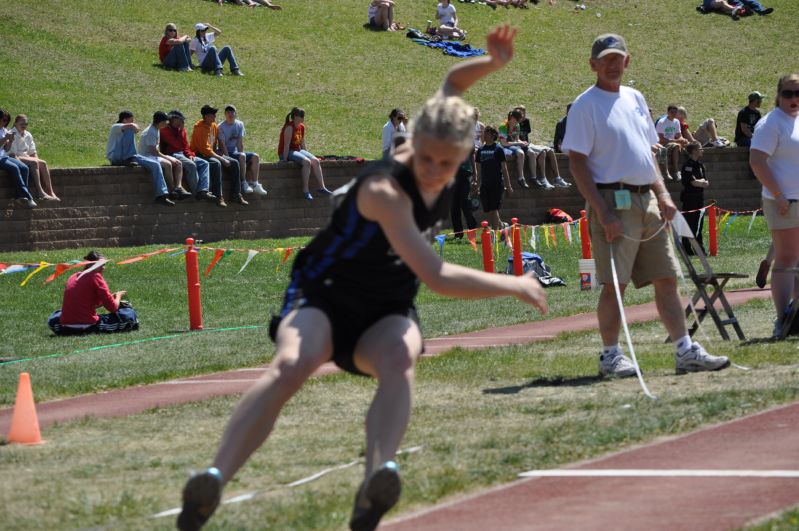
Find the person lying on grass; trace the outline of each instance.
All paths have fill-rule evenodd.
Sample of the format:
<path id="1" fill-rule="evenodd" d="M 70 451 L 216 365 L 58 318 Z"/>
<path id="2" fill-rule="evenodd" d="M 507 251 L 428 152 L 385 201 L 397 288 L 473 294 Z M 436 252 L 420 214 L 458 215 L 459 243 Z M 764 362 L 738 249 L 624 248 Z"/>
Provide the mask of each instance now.
<path id="1" fill-rule="evenodd" d="M 357 492 L 349 526 L 355 530 L 372 530 L 399 499 L 401 487 L 395 457 L 409 421 L 416 360 L 424 348 L 414 303 L 420 280 L 437 293 L 464 298 L 480 298 L 512 295 L 544 312 L 548 311 L 543 289 L 533 276 L 493 275 L 441 261 L 430 242 L 449 210 L 449 202 L 456 170 L 473 149 L 474 109 L 459 97 L 473 83 L 504 66 L 512 58 L 515 30 L 506 25 L 494 29 L 487 37 L 488 56 L 472 59 L 451 68 L 440 90 L 423 107 L 412 124 L 412 138 L 397 149 L 392 158 L 375 163 L 334 195 L 337 202 L 330 225 L 316 236 L 296 258 L 282 309 L 272 322 L 270 334 L 276 342 L 276 356 L 270 368 L 240 401 L 225 431 L 212 467 L 192 476 L 183 489 L 183 507 L 176 524 L 182 530 L 200 529 L 219 504 L 223 487 L 269 435 L 284 404 L 323 363 L 332 360 L 345 371 L 377 379 L 377 390 L 366 418 L 365 478 Z"/>

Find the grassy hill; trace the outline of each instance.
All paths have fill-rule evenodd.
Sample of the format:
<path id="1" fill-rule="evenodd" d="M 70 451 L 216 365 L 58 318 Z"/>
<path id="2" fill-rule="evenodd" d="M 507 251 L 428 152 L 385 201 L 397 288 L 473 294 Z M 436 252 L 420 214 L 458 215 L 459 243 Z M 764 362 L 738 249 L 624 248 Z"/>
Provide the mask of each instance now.
<path id="1" fill-rule="evenodd" d="M 15 0 L 0 7 L 0 62 L 3 66 L 0 105 L 12 114 L 27 113 L 42 156 L 57 168 L 105 164 L 104 147 L 109 126 L 123 107 L 132 110 L 140 123 L 147 123 L 155 110 L 181 109 L 192 123 L 203 104 L 235 103 L 247 125 L 247 145 L 268 160 L 276 160 L 277 135 L 285 115 L 294 104 L 307 109 L 308 147 L 317 154 L 379 155 L 379 132 L 392 106 L 414 110 L 436 89 L 448 67 L 459 60 L 412 43 L 403 33 L 373 32 L 363 28 L 368 0 L 282 0 L 283 11 L 244 8 L 202 0 Z M 482 47 L 487 30 L 505 20 L 519 26 L 518 53 L 510 67 L 477 85 L 467 97 L 482 110 L 486 123 L 498 123 L 510 107 L 521 102 L 528 107 L 538 141 L 548 141 L 565 105 L 593 81 L 586 61 L 591 40 L 599 33 L 613 30 L 627 37 L 634 59 L 626 80 L 643 92 L 658 115 L 670 101 L 686 105 L 692 126 L 709 115 L 718 119 L 721 134 L 732 137 L 735 115 L 752 89 L 767 94 L 766 107 L 770 108 L 778 74 L 797 68 L 783 43 L 795 32 L 797 17 L 790 0 L 769 0 L 776 13 L 766 17 L 752 17 L 736 22 L 722 15 L 701 15 L 694 10 L 700 0 L 589 0 L 587 11 L 574 11 L 574 1 L 559 0 L 555 6 L 544 5 L 525 10 L 492 10 L 484 5 L 455 3 L 471 44 Z M 158 66 L 157 45 L 166 22 L 176 22 L 181 33 L 191 33 L 195 22 L 206 21 L 224 30 L 217 44 L 231 44 L 246 76 L 215 78 L 200 74 L 165 71 Z M 435 12 L 434 0 L 399 0 L 396 19 L 422 29 Z"/>

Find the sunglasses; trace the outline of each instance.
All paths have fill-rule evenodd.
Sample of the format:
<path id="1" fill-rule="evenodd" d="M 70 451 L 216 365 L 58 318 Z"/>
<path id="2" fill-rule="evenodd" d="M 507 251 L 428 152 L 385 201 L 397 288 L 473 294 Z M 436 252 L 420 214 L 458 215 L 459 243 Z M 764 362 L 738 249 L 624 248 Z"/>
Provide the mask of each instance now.
<path id="1" fill-rule="evenodd" d="M 167 32 L 177 32 L 177 30 L 175 29 L 168 29 Z"/>
<path id="2" fill-rule="evenodd" d="M 780 96 L 787 99 L 798 97 L 799 97 L 799 90 L 791 90 L 785 89 L 780 91 Z"/>

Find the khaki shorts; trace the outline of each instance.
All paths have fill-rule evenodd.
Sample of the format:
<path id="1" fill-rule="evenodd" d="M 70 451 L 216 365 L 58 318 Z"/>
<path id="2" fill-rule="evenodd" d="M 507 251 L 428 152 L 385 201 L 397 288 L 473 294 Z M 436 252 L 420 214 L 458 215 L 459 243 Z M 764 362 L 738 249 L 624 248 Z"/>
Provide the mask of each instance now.
<path id="1" fill-rule="evenodd" d="M 631 280 L 636 288 L 644 287 L 653 281 L 665 278 L 673 278 L 678 275 L 679 267 L 668 231 L 664 229 L 651 239 L 644 242 L 640 241 L 651 237 L 662 226 L 663 222 L 655 195 L 652 191 L 642 194 L 631 192 L 632 205 L 629 210 L 615 210 L 614 190 L 600 189 L 600 194 L 609 206 L 613 206 L 615 215 L 621 220 L 624 234 L 633 240 L 620 236 L 612 244 L 606 243 L 604 228 L 590 206 L 586 205 L 593 256 L 596 263 L 597 279 L 600 284 L 612 284 L 612 272 L 610 262 L 610 246 L 612 245 L 619 284 L 629 284 Z"/>
<path id="2" fill-rule="evenodd" d="M 799 202 L 791 202 L 788 213 L 784 216 L 780 215 L 777 208 L 775 200 L 763 198 L 762 203 L 764 215 L 767 221 L 767 224 L 770 230 L 777 230 L 799 228 Z"/>

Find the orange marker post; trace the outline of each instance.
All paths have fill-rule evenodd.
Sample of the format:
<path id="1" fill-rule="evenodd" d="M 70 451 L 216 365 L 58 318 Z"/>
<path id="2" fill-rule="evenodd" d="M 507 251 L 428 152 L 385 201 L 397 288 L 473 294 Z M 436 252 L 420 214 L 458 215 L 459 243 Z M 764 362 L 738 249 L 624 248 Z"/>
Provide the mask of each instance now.
<path id="1" fill-rule="evenodd" d="M 709 206 L 708 209 L 708 222 L 709 240 L 709 244 L 710 256 L 717 257 L 717 231 L 716 208 L 715 206 Z"/>
<path id="2" fill-rule="evenodd" d="M 200 291 L 200 277 L 198 259 L 198 253 L 195 247 L 193 238 L 186 238 L 186 244 L 190 247 L 185 254 L 186 258 L 186 268 L 189 310 L 190 330 L 202 330 L 202 313 Z"/>
<path id="3" fill-rule="evenodd" d="M 514 276 L 523 276 L 523 266 L 521 252 L 521 245 L 520 228 L 518 225 L 518 218 L 511 218 L 512 226 L 512 234 L 513 254 Z"/>
<path id="4" fill-rule="evenodd" d="M 482 221 L 481 224 L 483 230 L 481 234 L 481 243 L 483 259 L 484 272 L 494 273 L 494 267 L 493 248 L 491 240 L 491 232 L 488 228 L 488 221 Z"/>
<path id="5" fill-rule="evenodd" d="M 582 255 L 583 259 L 588 259 L 592 258 L 590 244 L 590 237 L 589 237 L 587 220 L 586 211 L 581 209 L 579 224 L 581 245 L 582 251 Z"/>

